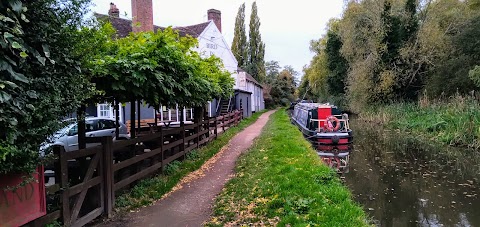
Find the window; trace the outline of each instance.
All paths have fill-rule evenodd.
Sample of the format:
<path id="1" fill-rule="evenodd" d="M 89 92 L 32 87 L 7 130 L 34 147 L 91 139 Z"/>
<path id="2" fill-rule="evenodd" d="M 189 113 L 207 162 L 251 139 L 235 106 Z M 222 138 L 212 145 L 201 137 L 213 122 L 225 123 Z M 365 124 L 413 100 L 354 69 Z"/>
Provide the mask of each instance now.
<path id="1" fill-rule="evenodd" d="M 98 130 L 96 126 L 95 128 L 96 122 L 93 120 L 86 120 L 85 122 L 86 132 L 89 132 Z"/>
<path id="2" fill-rule="evenodd" d="M 115 128 L 115 122 L 110 120 L 99 120 L 98 123 L 98 128 L 99 130 L 106 129 L 110 129 Z"/>
<path id="3" fill-rule="evenodd" d="M 90 120 L 86 120 L 85 123 L 85 132 L 89 132 L 98 130 L 95 126 L 95 121 Z M 69 136 L 74 136 L 78 134 L 78 125 L 76 122 L 70 129 L 68 133 Z"/>
<path id="4" fill-rule="evenodd" d="M 193 120 L 193 109 L 191 108 L 186 108 L 185 111 L 185 116 L 186 120 Z"/>
<path id="5" fill-rule="evenodd" d="M 99 117 L 101 117 L 112 118 L 113 116 L 112 112 L 112 108 L 111 108 L 110 104 L 105 103 L 103 104 L 99 104 L 99 109 L 98 113 Z"/>
<path id="6" fill-rule="evenodd" d="M 178 104 L 176 108 L 172 108 L 168 110 L 170 110 L 169 114 L 170 112 L 170 120 L 175 121 L 175 122 L 178 121 L 179 117 L 178 119 L 179 112 L 178 114 Z"/>

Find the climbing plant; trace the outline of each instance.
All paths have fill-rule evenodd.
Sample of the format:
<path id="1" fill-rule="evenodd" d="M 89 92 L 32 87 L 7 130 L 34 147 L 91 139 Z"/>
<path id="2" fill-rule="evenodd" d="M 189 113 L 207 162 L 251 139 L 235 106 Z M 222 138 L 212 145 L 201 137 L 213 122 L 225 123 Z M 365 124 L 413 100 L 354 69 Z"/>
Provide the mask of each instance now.
<path id="1" fill-rule="evenodd" d="M 110 45 L 107 47 L 104 55 L 99 55 L 92 60 L 92 79 L 100 93 L 107 97 L 112 97 L 121 102 L 127 102 L 135 100 L 142 100 L 157 108 L 160 104 L 173 107 L 177 104 L 184 106 L 201 106 L 216 97 L 221 96 L 227 96 L 232 93 L 233 81 L 229 73 L 222 68 L 221 62 L 218 58 L 212 57 L 204 59 L 196 52 L 191 49 L 197 44 L 196 40 L 190 37 L 180 37 L 178 33 L 169 27 L 163 31 L 152 32 L 132 33 L 126 37 L 109 41 Z"/>

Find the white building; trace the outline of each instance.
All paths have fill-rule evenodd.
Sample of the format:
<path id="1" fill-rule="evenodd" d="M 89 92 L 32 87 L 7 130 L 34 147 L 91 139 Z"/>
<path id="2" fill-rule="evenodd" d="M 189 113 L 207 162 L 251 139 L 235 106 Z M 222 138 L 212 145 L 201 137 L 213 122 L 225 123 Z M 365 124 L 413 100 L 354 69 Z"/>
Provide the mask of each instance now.
<path id="1" fill-rule="evenodd" d="M 198 40 L 198 45 L 195 50 L 205 56 L 214 55 L 222 60 L 224 65 L 225 69 L 229 71 L 235 80 L 235 96 L 230 100 L 213 100 L 209 104 L 208 112 L 210 116 L 215 116 L 221 112 L 228 105 L 227 111 L 233 109 L 244 109 L 244 116 L 250 116 L 252 112 L 260 111 L 264 109 L 263 95 L 263 88 L 254 78 L 237 67 L 238 63 L 223 35 L 221 31 L 221 12 L 212 8 L 208 12 L 208 21 L 206 22 L 189 26 L 173 27 L 182 36 L 190 35 Z M 152 0 L 132 0 L 132 5 L 133 21 L 119 17 L 119 10 L 112 2 L 108 15 L 94 14 L 99 20 L 108 19 L 117 31 L 118 37 L 125 37 L 131 32 L 164 29 L 164 27 L 153 25 L 153 17 Z M 114 117 L 113 109 L 107 104 L 100 104 L 96 107 L 91 107 L 87 108 L 87 114 L 94 116 L 103 116 Z M 164 120 L 180 121 L 178 109 L 168 109 L 162 106 L 161 117 Z M 154 121 L 155 113 L 153 108 L 141 105 L 140 115 L 141 119 Z M 120 108 L 120 117 L 122 122 L 129 122 L 125 119 L 130 119 L 130 103 L 126 103 L 126 108 Z M 192 119 L 192 110 L 188 108 L 184 108 L 184 121 Z M 132 30 L 132 23 L 137 25 Z"/>

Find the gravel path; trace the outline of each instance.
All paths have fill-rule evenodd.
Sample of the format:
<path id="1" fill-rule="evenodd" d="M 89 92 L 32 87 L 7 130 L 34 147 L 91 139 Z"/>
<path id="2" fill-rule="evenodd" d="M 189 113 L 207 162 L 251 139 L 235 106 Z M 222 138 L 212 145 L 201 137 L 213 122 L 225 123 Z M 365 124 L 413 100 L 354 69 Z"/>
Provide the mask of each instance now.
<path id="1" fill-rule="evenodd" d="M 212 211 L 212 206 L 216 197 L 221 191 L 225 184 L 234 173 L 235 163 L 240 154 L 250 148 L 255 138 L 259 136 L 269 117 L 275 111 L 269 111 L 260 116 L 256 122 L 245 129 L 232 138 L 219 154 L 210 159 L 200 170 L 193 173 L 184 179 L 181 184 L 176 187 L 170 194 L 150 207 L 143 208 L 136 212 L 131 212 L 120 219 L 113 222 L 107 223 L 103 226 L 196 226 L 200 226 L 209 219 Z"/>

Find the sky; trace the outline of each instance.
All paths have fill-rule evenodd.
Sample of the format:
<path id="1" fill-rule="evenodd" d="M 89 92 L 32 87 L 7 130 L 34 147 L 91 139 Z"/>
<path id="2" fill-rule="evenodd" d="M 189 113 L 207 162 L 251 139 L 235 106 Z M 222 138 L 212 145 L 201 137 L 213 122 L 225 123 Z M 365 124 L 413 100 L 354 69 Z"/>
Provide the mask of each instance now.
<path id="1" fill-rule="evenodd" d="M 314 55 L 309 49 L 310 40 L 321 38 L 326 32 L 326 25 L 331 18 L 340 17 L 343 9 L 344 0 L 292 0 L 288 1 L 270 0 L 257 0 L 258 14 L 261 24 L 260 29 L 262 40 L 266 46 L 265 61 L 275 60 L 279 62 L 281 66 L 290 65 L 302 75 L 303 66 L 308 65 Z M 153 0 L 154 25 L 163 26 L 184 26 L 207 22 L 207 10 L 212 8 L 222 11 L 222 32 L 228 44 L 231 45 L 234 33 L 235 19 L 240 5 L 245 2 L 246 6 L 246 15 L 245 19 L 248 38 L 248 27 L 253 0 Z M 112 1 L 120 10 L 121 17 L 131 19 L 131 0 L 92 0 L 93 4 L 91 8 L 93 12 L 107 14 Z"/>

